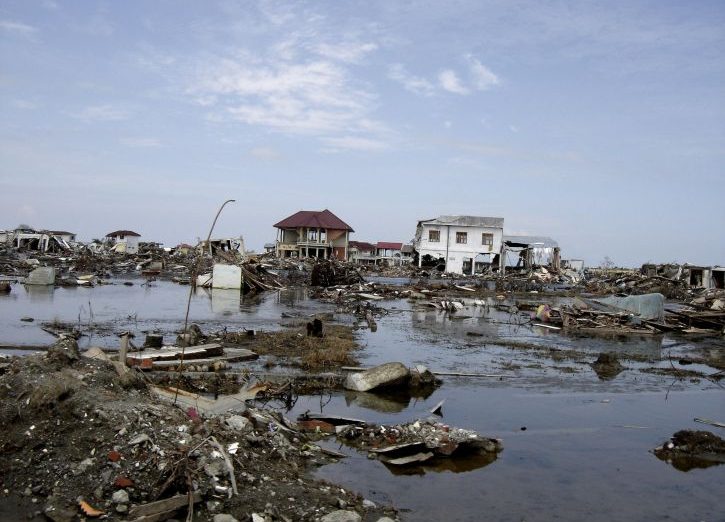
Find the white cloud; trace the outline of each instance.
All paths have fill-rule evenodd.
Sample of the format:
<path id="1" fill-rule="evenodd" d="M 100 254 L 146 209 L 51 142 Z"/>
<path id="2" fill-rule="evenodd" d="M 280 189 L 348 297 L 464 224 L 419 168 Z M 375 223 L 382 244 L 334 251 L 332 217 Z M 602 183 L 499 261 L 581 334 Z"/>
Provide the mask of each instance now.
<path id="1" fill-rule="evenodd" d="M 162 144 L 160 139 L 151 137 L 128 137 L 126 138 L 122 138 L 119 140 L 121 144 L 129 147 L 144 148 L 153 148 L 160 147 Z"/>
<path id="2" fill-rule="evenodd" d="M 471 75 L 475 86 L 478 90 L 487 90 L 500 83 L 498 76 L 472 56 L 470 54 L 468 57 Z"/>
<path id="3" fill-rule="evenodd" d="M 190 90 L 197 100 L 216 96 L 215 108 L 223 110 L 223 114 L 216 113 L 211 119 L 219 119 L 224 115 L 247 124 L 265 127 L 281 132 L 293 134 L 327 135 L 331 132 L 370 132 L 372 105 L 375 95 L 357 86 L 344 66 L 325 60 L 293 63 L 275 56 L 265 59 L 243 55 L 235 59 L 218 59 L 205 69 L 202 76 Z"/>
<path id="4" fill-rule="evenodd" d="M 98 121 L 119 121 L 128 119 L 129 115 L 127 111 L 111 105 L 107 104 L 105 105 L 91 106 L 87 107 L 76 113 L 70 113 L 73 117 L 87 122 Z"/>
<path id="5" fill-rule="evenodd" d="M 18 34 L 25 36 L 29 36 L 35 34 L 38 30 L 37 28 L 20 22 L 15 22 L 7 20 L 0 20 L 0 30 L 1 30 Z"/>
<path id="6" fill-rule="evenodd" d="M 280 158 L 281 154 L 277 151 L 271 147 L 257 147 L 250 149 L 249 154 L 253 157 L 257 159 L 264 160 L 275 160 Z"/>
<path id="7" fill-rule="evenodd" d="M 453 70 L 447 69 L 440 72 L 438 78 L 440 86 L 445 90 L 452 93 L 464 95 L 469 94 L 470 90 L 462 84 L 456 73 Z"/>
<path id="8" fill-rule="evenodd" d="M 425 96 L 429 96 L 433 95 L 435 91 L 435 87 L 431 82 L 424 78 L 413 75 L 407 72 L 404 66 L 399 63 L 390 65 L 388 72 L 388 77 L 393 80 L 399 83 L 407 90 L 414 93 Z"/>
<path id="9" fill-rule="evenodd" d="M 378 45 L 374 43 L 369 43 L 345 42 L 337 44 L 322 43 L 316 46 L 315 51 L 320 55 L 334 60 L 353 63 L 358 61 L 369 53 L 378 49 Z"/>
<path id="10" fill-rule="evenodd" d="M 449 120 L 448 120 L 444 122 L 445 129 L 446 128 L 451 128 L 452 126 L 452 122 Z"/>

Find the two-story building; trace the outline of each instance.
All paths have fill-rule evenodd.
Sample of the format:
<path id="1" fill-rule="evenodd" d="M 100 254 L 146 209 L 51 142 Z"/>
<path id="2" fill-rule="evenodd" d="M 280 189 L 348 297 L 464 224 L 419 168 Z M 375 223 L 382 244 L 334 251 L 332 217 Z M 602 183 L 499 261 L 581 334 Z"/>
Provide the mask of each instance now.
<path id="1" fill-rule="evenodd" d="M 434 219 L 418 221 L 414 245 L 418 253 L 418 266 L 422 266 L 424 258 L 441 261 L 447 272 L 472 275 L 477 268 L 482 269 L 487 266 L 500 269 L 504 219 L 499 217 L 461 216 L 444 215 Z"/>
<path id="2" fill-rule="evenodd" d="M 333 258 L 341 260 L 346 260 L 348 256 L 349 236 L 354 230 L 347 224 L 330 211 L 326 209 L 322 211 L 300 211 L 275 224 L 274 227 L 278 229 L 276 245 L 276 257 L 318 258 L 323 259 Z"/>
<path id="3" fill-rule="evenodd" d="M 138 254 L 139 240 L 141 235 L 133 231 L 127 230 L 119 230 L 108 233 L 105 237 L 106 242 L 111 245 L 111 250 L 118 253 Z"/>
<path id="4" fill-rule="evenodd" d="M 376 245 L 377 264 L 388 265 L 398 265 L 402 264 L 402 255 L 401 251 L 403 246 L 402 242 L 378 242 Z"/>
<path id="5" fill-rule="evenodd" d="M 376 258 L 376 245 L 367 242 L 355 241 L 349 241 L 348 252 L 348 261 L 359 264 L 367 265 L 371 265 L 375 264 Z"/>

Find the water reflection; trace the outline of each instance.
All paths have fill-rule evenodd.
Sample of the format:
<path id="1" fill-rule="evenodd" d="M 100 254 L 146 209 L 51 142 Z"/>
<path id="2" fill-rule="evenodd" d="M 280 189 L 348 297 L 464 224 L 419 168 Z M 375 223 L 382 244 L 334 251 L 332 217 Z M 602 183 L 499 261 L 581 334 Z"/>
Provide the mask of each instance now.
<path id="1" fill-rule="evenodd" d="M 212 312 L 216 314 L 231 315 L 239 313 L 241 306 L 241 292 L 237 289 L 227 289 L 211 288 L 211 300 Z"/>
<path id="2" fill-rule="evenodd" d="M 367 392 L 358 392 L 346 390 L 344 393 L 345 404 L 349 407 L 353 405 L 359 407 L 383 413 L 400 413 L 409 407 L 412 399 L 419 399 L 423 400 L 429 397 L 435 390 L 435 386 L 413 388 L 411 389 L 393 390 L 373 393 Z"/>
<path id="3" fill-rule="evenodd" d="M 435 457 L 422 464 L 405 466 L 396 466 L 383 462 L 386 468 L 394 475 L 399 476 L 424 475 L 427 473 L 441 473 L 445 472 L 460 473 L 470 472 L 482 468 L 491 464 L 497 459 L 497 454 L 493 453 L 480 454 L 475 453 L 447 458 Z"/>
<path id="4" fill-rule="evenodd" d="M 48 302 L 52 302 L 54 297 L 55 287 L 51 285 L 47 286 L 35 285 L 23 285 L 24 288 L 29 298 L 30 302 L 37 303 Z"/>

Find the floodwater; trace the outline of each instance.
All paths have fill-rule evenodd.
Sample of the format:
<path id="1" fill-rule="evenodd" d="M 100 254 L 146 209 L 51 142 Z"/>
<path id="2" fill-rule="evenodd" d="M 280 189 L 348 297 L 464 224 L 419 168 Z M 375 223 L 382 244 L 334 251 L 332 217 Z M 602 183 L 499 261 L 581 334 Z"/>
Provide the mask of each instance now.
<path id="1" fill-rule="evenodd" d="M 405 300 L 383 302 L 388 313 L 378 320 L 378 331 L 359 330 L 361 364 L 367 366 L 392 361 L 424 365 L 435 371 L 475 373 L 476 377 L 443 376 L 443 385 L 427 397 L 342 392 L 331 395 L 300 397 L 288 417 L 310 410 L 393 424 L 429 417 L 429 409 L 444 399 L 441 422 L 503 439 L 504 450 L 495 460 L 473 459 L 393 470 L 353 449 L 340 447 L 349 457 L 317 470 L 316 475 L 358 492 L 373 501 L 395 505 L 404 520 L 500 520 L 504 521 L 569 520 L 725 520 L 721 499 L 725 477 L 725 465 L 683 472 L 656 458 L 650 451 L 681 429 L 705 429 L 723 434 L 723 430 L 694 422 L 695 417 L 725 421 L 725 390 L 707 378 L 679 379 L 640 371 L 647 367 L 670 367 L 669 355 L 686 356 L 694 347 L 692 340 L 666 336 L 577 337 L 527 324 L 524 315 L 499 310 L 492 306 L 470 306 L 452 315 Z M 174 333 L 182 327 L 189 288 L 162 281 L 145 288 L 136 279 L 133 286 L 116 285 L 92 288 L 24 290 L 17 284 L 9 296 L 0 296 L 0 345 L 51 343 L 52 337 L 39 329 L 39 322 L 58 320 L 96 325 L 94 336 L 82 343 L 117 346 L 117 331 Z M 307 299 L 303 289 L 267 293 L 250 301 L 229 293 L 198 292 L 193 296 L 190 317 L 206 331 L 224 328 L 277 329 L 283 315 L 304 317 L 333 307 Z M 602 350 L 634 355 L 637 360 L 623 359 L 624 370 L 612 379 L 600 379 L 590 364 Z M 722 338 L 710 338 L 707 343 L 724 350 Z M 706 374 L 716 372 L 711 367 L 690 365 Z M 32 324 L 19 321 L 25 315 L 36 319 Z M 324 443 L 338 449 L 334 440 Z"/>
<path id="2" fill-rule="evenodd" d="M 82 348 L 90 346 L 117 347 L 119 333 L 131 331 L 142 344 L 145 332 L 164 334 L 166 343 L 173 344 L 177 334 L 183 327 L 190 287 L 164 281 L 155 281 L 147 284 L 144 279 L 117 279 L 112 284 L 93 287 L 47 287 L 14 285 L 11 294 L 0 295 L 0 346 L 31 346 L 46 345 L 54 342 L 54 337 L 40 328 L 43 323 L 63 322 L 71 324 L 88 333 L 78 341 Z M 323 311 L 333 310 L 330 306 L 306 299 L 306 290 L 297 288 L 250 297 L 241 297 L 239 291 L 214 289 L 198 289 L 192 296 L 188 323 L 196 323 L 207 333 L 227 328 L 231 330 L 252 329 L 279 329 L 281 311 L 291 316 L 306 316 Z M 33 318 L 33 322 L 20 321 L 25 317 Z"/>

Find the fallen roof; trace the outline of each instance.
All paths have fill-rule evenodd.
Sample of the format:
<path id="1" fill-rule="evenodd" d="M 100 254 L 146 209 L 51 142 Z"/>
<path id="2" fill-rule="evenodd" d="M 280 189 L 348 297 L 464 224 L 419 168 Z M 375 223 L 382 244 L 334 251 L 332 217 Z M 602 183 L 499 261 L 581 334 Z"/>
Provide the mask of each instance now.
<path id="1" fill-rule="evenodd" d="M 282 220 L 274 225 L 275 228 L 296 228 L 300 227 L 334 229 L 337 230 L 345 230 L 355 232 L 352 228 L 330 211 L 326 209 L 322 211 L 300 211 Z"/>
<path id="2" fill-rule="evenodd" d="M 135 237 L 141 237 L 141 235 L 133 231 L 127 230 L 119 230 L 112 232 L 109 233 L 104 237 L 130 236 Z"/>
<path id="3" fill-rule="evenodd" d="M 558 242 L 551 238 L 542 236 L 523 236 L 503 235 L 503 242 L 512 246 L 532 246 L 542 248 L 554 248 L 558 247 Z"/>
<path id="4" fill-rule="evenodd" d="M 419 221 L 419 224 L 444 225 L 480 227 L 503 228 L 504 222 L 504 218 L 496 217 L 453 215 L 442 215 L 435 219 L 423 220 Z"/>
<path id="5" fill-rule="evenodd" d="M 382 249 L 388 249 L 399 250 L 402 248 L 403 244 L 402 242 L 378 242 L 377 244 L 377 248 Z"/>

